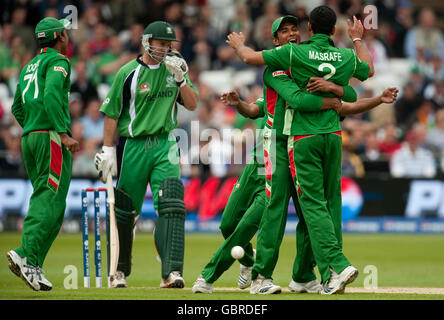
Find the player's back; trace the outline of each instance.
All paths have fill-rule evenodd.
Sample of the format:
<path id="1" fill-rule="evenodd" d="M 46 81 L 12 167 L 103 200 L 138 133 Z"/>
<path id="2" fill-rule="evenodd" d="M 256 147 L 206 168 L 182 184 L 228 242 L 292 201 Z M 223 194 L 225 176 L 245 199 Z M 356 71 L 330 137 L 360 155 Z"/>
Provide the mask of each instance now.
<path id="1" fill-rule="evenodd" d="M 61 105 L 57 107 L 66 109 L 66 115 L 68 118 L 68 94 L 70 87 L 70 83 L 69 79 L 70 73 L 70 67 L 69 60 L 63 55 L 59 53 L 54 49 L 50 48 L 43 48 L 40 54 L 36 55 L 22 70 L 20 74 L 18 89 L 20 94 L 21 102 L 24 118 L 24 134 L 32 130 L 53 129 L 53 125 L 49 118 L 51 116 L 48 112 L 48 105 L 56 103 Z M 64 83 L 63 86 L 64 92 L 59 94 L 67 98 L 62 101 L 55 101 L 49 98 L 55 95 L 47 95 L 48 91 L 52 89 L 47 82 L 47 75 L 48 71 L 53 72 L 59 72 L 63 74 Z"/>

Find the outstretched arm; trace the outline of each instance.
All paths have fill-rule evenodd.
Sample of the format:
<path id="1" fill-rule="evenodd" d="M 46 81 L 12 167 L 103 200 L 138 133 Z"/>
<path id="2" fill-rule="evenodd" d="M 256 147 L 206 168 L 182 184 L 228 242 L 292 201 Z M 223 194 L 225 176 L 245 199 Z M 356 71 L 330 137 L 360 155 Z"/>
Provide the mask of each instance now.
<path id="1" fill-rule="evenodd" d="M 259 106 L 258 105 L 254 103 L 250 103 L 250 104 L 240 99 L 239 94 L 235 91 L 228 91 L 230 92 L 222 93 L 222 94 L 220 98 L 224 104 L 231 106 L 236 107 L 237 111 L 243 116 L 249 118 L 255 118 L 259 116 L 260 110 Z"/>
<path id="2" fill-rule="evenodd" d="M 381 95 L 376 97 L 360 99 L 353 103 L 343 103 L 342 108 L 342 112 L 341 110 L 340 116 L 344 116 L 348 115 L 361 113 L 366 112 L 378 106 L 383 103 L 392 103 L 397 99 L 398 89 L 395 87 L 385 89 Z"/>
<path id="3" fill-rule="evenodd" d="M 255 51 L 251 48 L 245 46 L 245 37 L 242 32 L 239 33 L 233 32 L 228 35 L 226 42 L 228 44 L 234 49 L 236 53 L 243 62 L 250 65 L 265 65 L 265 62 L 262 56 L 262 52 Z"/>

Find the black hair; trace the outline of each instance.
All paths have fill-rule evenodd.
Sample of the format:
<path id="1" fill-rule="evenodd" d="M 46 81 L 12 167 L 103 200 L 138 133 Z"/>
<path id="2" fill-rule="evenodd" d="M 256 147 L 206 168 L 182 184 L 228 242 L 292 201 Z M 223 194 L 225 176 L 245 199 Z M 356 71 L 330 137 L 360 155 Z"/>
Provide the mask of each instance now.
<path id="1" fill-rule="evenodd" d="M 315 34 L 319 33 L 329 35 L 332 33 L 336 23 L 337 18 L 335 13 L 330 7 L 323 5 L 324 6 L 319 6 L 312 10 L 310 14 L 309 19 L 313 33 Z"/>
<path id="2" fill-rule="evenodd" d="M 52 48 L 57 44 L 59 37 L 58 35 L 56 38 L 48 42 L 44 42 L 44 43 L 39 42 L 39 47 L 42 48 L 48 47 Z"/>

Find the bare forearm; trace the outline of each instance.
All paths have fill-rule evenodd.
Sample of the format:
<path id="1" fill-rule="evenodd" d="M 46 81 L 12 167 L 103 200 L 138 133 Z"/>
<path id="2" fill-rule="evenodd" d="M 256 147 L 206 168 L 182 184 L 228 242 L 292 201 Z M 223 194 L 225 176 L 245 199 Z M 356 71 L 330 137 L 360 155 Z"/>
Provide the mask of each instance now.
<path id="1" fill-rule="evenodd" d="M 257 52 L 250 48 L 244 45 L 238 47 L 235 51 L 236 53 L 243 62 L 250 65 L 265 65 L 265 62 L 262 56 L 262 52 Z"/>
<path id="2" fill-rule="evenodd" d="M 184 103 L 184 107 L 188 110 L 193 111 L 197 108 L 198 102 L 198 95 L 195 90 L 193 90 L 190 86 L 186 84 L 180 88 L 180 94 Z"/>
<path id="3" fill-rule="evenodd" d="M 361 113 L 369 111 L 382 103 L 381 96 L 376 97 L 359 99 L 359 100 L 353 103 L 343 103 L 342 105 L 342 109 L 340 113 L 341 116 L 345 116 L 348 115 Z"/>
<path id="4" fill-rule="evenodd" d="M 114 119 L 107 116 L 105 116 L 104 127 L 104 146 L 108 146 L 111 147 L 115 145 L 115 136 L 117 128 L 118 119 Z"/>
<path id="5" fill-rule="evenodd" d="M 246 102 L 242 101 L 240 101 L 238 105 L 234 107 L 236 107 L 238 112 L 243 116 L 249 118 L 254 118 L 258 116 L 260 111 L 259 108 L 259 106 L 253 103 L 250 104 Z"/>
<path id="6" fill-rule="evenodd" d="M 374 74 L 374 68 L 371 56 L 369 52 L 365 46 L 360 40 L 355 40 L 354 43 L 356 50 L 357 55 L 360 60 L 367 62 L 370 68 L 369 75 L 369 77 L 372 77 Z"/>

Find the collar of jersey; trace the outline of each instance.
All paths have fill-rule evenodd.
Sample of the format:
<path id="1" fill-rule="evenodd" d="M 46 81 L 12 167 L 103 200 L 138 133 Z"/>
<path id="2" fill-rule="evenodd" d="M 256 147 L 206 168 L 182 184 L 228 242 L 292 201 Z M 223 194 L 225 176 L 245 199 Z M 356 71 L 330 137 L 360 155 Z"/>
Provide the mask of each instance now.
<path id="1" fill-rule="evenodd" d="M 143 62 L 141 58 L 142 56 L 142 54 L 141 54 L 136 58 L 138 59 L 136 59 L 138 63 L 150 69 L 159 69 L 161 63 L 160 63 L 156 65 L 148 65 Z"/>
<path id="2" fill-rule="evenodd" d="M 310 44 L 308 43 L 326 44 L 330 45 L 331 46 L 335 46 L 334 42 L 331 38 L 331 37 L 325 34 L 317 33 L 319 34 L 314 34 L 310 39 L 302 43 Z"/>
<path id="3" fill-rule="evenodd" d="M 41 48 L 40 52 L 41 54 L 46 53 L 56 53 L 61 55 L 61 53 L 55 49 L 50 47 L 45 47 Z"/>

